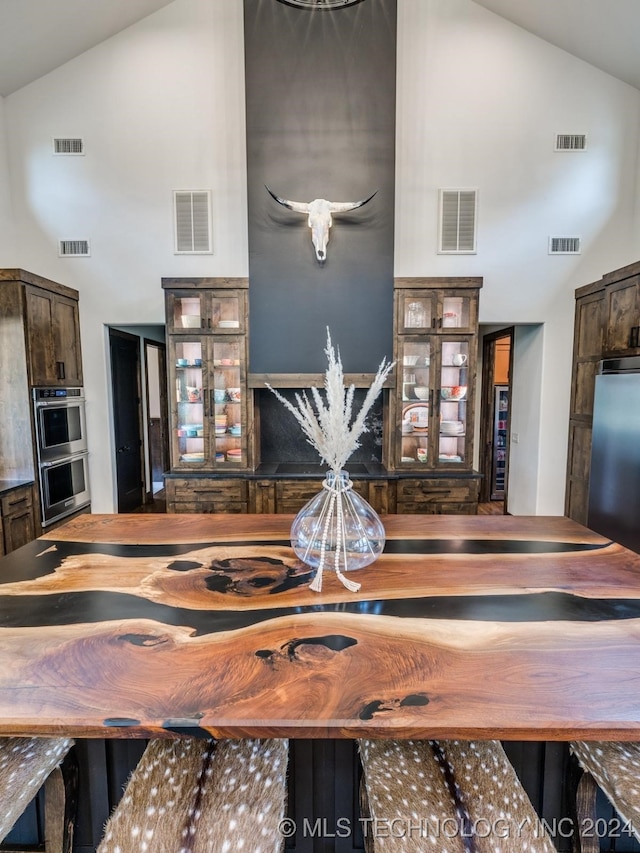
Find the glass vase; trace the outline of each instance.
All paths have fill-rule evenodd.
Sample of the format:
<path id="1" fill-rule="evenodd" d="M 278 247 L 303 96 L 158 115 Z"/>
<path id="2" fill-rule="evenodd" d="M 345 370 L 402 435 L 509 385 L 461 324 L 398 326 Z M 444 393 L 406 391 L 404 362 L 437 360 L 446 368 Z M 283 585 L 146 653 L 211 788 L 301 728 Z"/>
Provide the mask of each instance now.
<path id="1" fill-rule="evenodd" d="M 323 569 L 334 570 L 344 585 L 353 592 L 359 589 L 361 585 L 345 578 L 343 573 L 363 568 L 376 560 L 383 550 L 385 542 L 385 531 L 379 516 L 366 500 L 353 490 L 348 472 L 340 471 L 337 475 L 331 471 L 326 474 L 322 490 L 301 509 L 295 518 L 291 528 L 291 544 L 297 556 L 306 564 L 317 569 L 316 576 L 310 586 L 317 591 L 321 589 Z"/>

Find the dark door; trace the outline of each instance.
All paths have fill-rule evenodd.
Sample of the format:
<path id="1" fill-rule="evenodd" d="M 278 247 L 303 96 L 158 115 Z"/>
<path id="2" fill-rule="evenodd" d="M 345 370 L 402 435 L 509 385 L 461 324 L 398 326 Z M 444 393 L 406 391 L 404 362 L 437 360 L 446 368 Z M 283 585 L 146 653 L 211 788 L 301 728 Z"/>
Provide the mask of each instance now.
<path id="1" fill-rule="evenodd" d="M 118 505 L 118 513 L 131 512 L 139 508 L 143 502 L 140 377 L 139 338 L 120 331 L 110 330 L 110 345 L 112 380 L 114 433 L 115 438 Z"/>

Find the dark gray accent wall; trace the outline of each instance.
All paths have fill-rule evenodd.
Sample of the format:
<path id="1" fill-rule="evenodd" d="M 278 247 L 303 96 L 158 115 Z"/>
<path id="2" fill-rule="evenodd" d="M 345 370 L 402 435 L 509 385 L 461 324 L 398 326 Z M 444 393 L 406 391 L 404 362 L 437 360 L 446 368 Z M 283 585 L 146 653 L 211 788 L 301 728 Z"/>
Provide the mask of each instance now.
<path id="1" fill-rule="evenodd" d="M 396 0 L 366 0 L 354 6 L 328 11 L 295 8 L 273 0 L 244 0 L 247 125 L 250 309 L 250 371 L 258 373 L 320 372 L 325 370 L 326 327 L 330 328 L 346 372 L 374 372 L 384 356 L 392 357 L 392 318 L 395 154 Z M 349 213 L 334 215 L 325 264 L 317 262 L 305 215 L 283 208 L 268 195 L 265 184 L 281 197 L 307 202 L 319 197 L 335 201 L 356 201 L 378 192 L 367 205 Z"/>

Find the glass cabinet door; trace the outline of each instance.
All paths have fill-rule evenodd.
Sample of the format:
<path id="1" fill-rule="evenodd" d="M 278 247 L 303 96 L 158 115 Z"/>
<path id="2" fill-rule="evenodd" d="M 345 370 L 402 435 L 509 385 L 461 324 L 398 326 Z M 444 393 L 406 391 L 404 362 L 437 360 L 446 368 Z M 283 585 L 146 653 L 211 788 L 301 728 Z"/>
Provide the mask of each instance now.
<path id="1" fill-rule="evenodd" d="M 421 332 L 431 331 L 436 321 L 436 304 L 433 294 L 426 292 L 413 292 L 409 291 L 400 293 L 397 334 L 417 334 Z"/>
<path id="2" fill-rule="evenodd" d="M 244 369 L 241 358 L 242 339 L 213 339 L 212 377 L 212 405 L 211 410 L 213 414 L 212 434 L 213 438 L 213 459 L 215 467 L 228 465 L 242 467 L 246 466 L 246 443 L 242 425 L 246 423 L 245 414 L 246 401 L 244 393 Z"/>
<path id="3" fill-rule="evenodd" d="M 178 340 L 175 344 L 175 391 L 176 423 L 174 439 L 177 447 L 177 460 L 182 464 L 201 467 L 206 461 L 206 424 L 204 414 L 205 390 L 203 382 L 203 340 Z"/>
<path id="4" fill-rule="evenodd" d="M 441 341 L 441 357 L 439 391 L 439 427 L 438 460 L 439 464 L 452 465 L 471 462 L 466 457 L 467 449 L 467 430 L 473 427 L 467 420 L 467 404 L 469 365 L 469 340 L 446 339 Z"/>
<path id="5" fill-rule="evenodd" d="M 205 321 L 206 311 L 204 293 L 186 291 L 182 293 L 171 293 L 168 305 L 167 318 L 170 332 L 196 332 L 205 328 Z"/>
<path id="6" fill-rule="evenodd" d="M 236 334 L 244 330 L 243 314 L 240 294 L 223 293 L 211 293 L 210 298 L 209 316 L 207 324 L 213 332 L 223 334 L 227 333 Z"/>
<path id="7" fill-rule="evenodd" d="M 398 428 L 399 432 L 398 438 L 400 449 L 398 457 L 401 466 L 423 465 L 430 461 L 428 445 L 429 439 L 429 423 L 432 411 L 433 399 L 432 378 L 432 346 L 429 338 L 417 338 L 405 337 L 400 344 L 399 362 L 402 379 L 401 393 L 402 411 L 402 421 Z"/>
<path id="8" fill-rule="evenodd" d="M 459 292 L 443 296 L 441 304 L 441 314 L 438 324 L 439 329 L 446 333 L 450 330 L 458 330 L 466 332 L 470 331 L 475 324 L 475 308 L 476 302 L 469 295 Z"/>

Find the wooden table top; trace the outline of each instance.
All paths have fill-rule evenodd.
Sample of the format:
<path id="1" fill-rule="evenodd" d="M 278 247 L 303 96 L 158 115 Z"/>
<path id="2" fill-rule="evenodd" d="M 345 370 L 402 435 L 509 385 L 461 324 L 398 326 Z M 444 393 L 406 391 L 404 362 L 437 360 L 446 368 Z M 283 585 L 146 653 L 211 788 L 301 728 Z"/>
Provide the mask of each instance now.
<path id="1" fill-rule="evenodd" d="M 309 570 L 296 558 L 287 541 L 292 515 L 83 515 L 0 560 L 0 735 L 65 734 L 80 737 L 141 737 L 198 734 L 222 737 L 454 737 L 546 740 L 591 739 L 640 740 L 640 557 L 569 520 L 557 517 L 384 516 L 387 545 L 379 561 L 354 574 L 363 588 L 350 594 L 331 573 L 326 571 L 321 595 L 308 590 Z"/>

